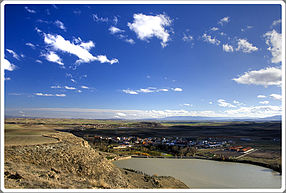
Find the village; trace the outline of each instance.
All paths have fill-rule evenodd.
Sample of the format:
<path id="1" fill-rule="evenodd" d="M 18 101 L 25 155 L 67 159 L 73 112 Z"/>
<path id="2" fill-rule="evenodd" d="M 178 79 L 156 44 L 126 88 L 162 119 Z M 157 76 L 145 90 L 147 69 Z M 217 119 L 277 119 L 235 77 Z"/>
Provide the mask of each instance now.
<path id="1" fill-rule="evenodd" d="M 112 136 L 114 137 L 106 136 L 99 136 L 97 135 L 93 137 L 93 145 L 97 147 L 104 144 L 106 151 L 111 152 L 117 153 L 128 152 L 132 152 L 132 150 L 146 150 L 141 153 L 137 151 L 134 153 L 138 155 L 152 156 L 152 152 L 154 155 L 160 156 L 169 154 L 171 156 L 176 156 L 178 155 L 186 157 L 190 157 L 200 150 L 219 150 L 225 152 L 222 154 L 227 155 L 243 156 L 257 150 L 249 146 L 238 145 L 230 139 L 225 138 L 207 137 L 203 138 L 175 137 L 147 137 L 143 138 L 135 136 Z M 166 153 L 154 154 L 154 150 L 161 152 L 166 152 Z M 153 151 L 146 151 L 151 150 Z"/>

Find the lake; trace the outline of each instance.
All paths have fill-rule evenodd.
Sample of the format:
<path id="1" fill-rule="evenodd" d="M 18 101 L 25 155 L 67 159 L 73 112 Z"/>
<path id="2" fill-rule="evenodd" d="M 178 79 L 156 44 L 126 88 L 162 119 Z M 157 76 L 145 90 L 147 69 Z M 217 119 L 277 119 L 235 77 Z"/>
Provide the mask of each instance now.
<path id="1" fill-rule="evenodd" d="M 172 176 L 182 181 L 191 188 L 258 188 L 280 188 L 281 184 L 281 176 L 279 173 L 267 168 L 249 164 L 216 161 L 197 159 L 171 159 L 149 158 L 133 158 L 129 159 L 116 161 L 112 163 L 121 168 L 128 168 L 143 172 L 150 175 L 168 176 Z"/>

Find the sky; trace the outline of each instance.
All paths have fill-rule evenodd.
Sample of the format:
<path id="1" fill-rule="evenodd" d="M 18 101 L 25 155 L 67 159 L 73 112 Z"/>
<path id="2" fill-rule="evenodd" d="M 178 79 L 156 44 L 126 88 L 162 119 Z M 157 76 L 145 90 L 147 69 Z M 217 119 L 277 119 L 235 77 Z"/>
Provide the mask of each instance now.
<path id="1" fill-rule="evenodd" d="M 26 4 L 5 4 L 4 45 L 4 57 L 1 61 L 1 65 L 4 69 L 5 83 L 5 114 L 12 116 L 78 118 L 107 119 L 128 119 L 161 118 L 172 116 L 244 117 L 267 117 L 281 114 L 282 58 L 281 5 L 245 5 L 209 5 L 205 4 L 171 5 L 100 5 Z"/>

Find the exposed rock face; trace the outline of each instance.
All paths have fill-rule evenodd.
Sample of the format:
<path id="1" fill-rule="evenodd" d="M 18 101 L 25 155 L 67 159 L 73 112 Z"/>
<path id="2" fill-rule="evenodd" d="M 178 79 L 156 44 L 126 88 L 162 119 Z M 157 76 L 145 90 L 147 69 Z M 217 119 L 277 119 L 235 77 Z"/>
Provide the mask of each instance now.
<path id="1" fill-rule="evenodd" d="M 58 143 L 26 146 L 13 146 L 5 147 L 5 188 L 37 188 L 41 189 L 46 188 L 75 188 L 79 189 L 88 188 L 110 188 L 114 189 L 121 188 L 188 188 L 185 184 L 171 177 L 162 177 L 148 176 L 120 169 L 113 165 L 111 161 L 107 160 L 88 145 L 88 142 L 69 133 L 60 133 L 46 135 L 50 137 L 58 139 Z"/>

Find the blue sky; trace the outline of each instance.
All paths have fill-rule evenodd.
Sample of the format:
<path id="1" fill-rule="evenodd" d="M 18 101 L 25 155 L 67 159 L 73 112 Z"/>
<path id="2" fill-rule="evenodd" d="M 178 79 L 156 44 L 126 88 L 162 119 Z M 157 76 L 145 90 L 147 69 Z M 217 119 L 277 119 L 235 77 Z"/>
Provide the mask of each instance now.
<path id="1" fill-rule="evenodd" d="M 237 117 L 262 117 L 280 115 L 282 111 L 281 100 L 281 68 L 282 62 L 281 5 L 84 5 L 21 5 L 5 5 L 5 58 L 1 63 L 5 70 L 5 110 L 7 115 L 79 118 L 124 118 L 128 119 L 147 118 L 159 118 L 169 116 L 214 116 Z"/>

